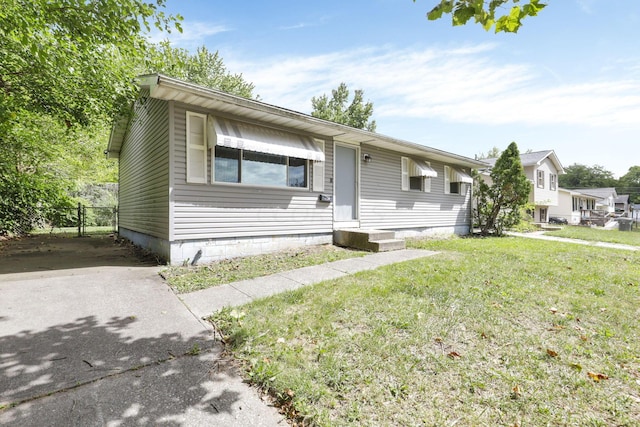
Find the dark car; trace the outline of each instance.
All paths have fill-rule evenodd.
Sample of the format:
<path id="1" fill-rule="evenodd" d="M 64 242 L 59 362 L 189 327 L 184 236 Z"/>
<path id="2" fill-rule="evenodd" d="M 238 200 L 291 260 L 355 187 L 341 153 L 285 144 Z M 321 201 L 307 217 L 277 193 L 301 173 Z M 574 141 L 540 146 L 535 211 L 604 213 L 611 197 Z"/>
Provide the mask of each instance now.
<path id="1" fill-rule="evenodd" d="M 558 217 L 550 217 L 549 219 L 549 223 L 552 224 L 568 224 L 568 220 L 566 218 Z"/>

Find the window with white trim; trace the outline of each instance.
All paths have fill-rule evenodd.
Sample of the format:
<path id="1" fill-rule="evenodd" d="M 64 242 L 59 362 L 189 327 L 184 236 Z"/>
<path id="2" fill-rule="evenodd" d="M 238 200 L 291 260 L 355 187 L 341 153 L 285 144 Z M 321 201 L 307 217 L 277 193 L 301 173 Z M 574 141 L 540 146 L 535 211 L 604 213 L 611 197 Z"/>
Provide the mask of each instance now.
<path id="1" fill-rule="evenodd" d="M 470 176 L 465 172 L 463 170 L 448 166 L 444 167 L 445 172 L 444 181 L 445 179 L 444 192 L 446 194 L 455 194 L 465 196 L 469 190 L 472 180 L 471 176 Z"/>
<path id="2" fill-rule="evenodd" d="M 550 190 L 555 191 L 557 188 L 557 175 L 555 174 L 551 174 L 549 175 L 550 181 Z"/>
<path id="3" fill-rule="evenodd" d="M 401 187 L 402 191 L 408 191 L 431 192 L 431 177 L 425 175 L 430 171 L 425 171 L 425 166 L 430 170 L 430 162 L 421 160 L 419 161 L 415 161 L 407 157 L 401 157 L 401 171 L 402 183 Z"/>
<path id="4" fill-rule="evenodd" d="M 451 170 L 450 172 L 450 167 L 445 165 L 444 168 L 444 193 L 446 194 L 450 194 L 451 190 L 450 181 L 450 176 Z"/>
<path id="5" fill-rule="evenodd" d="M 214 146 L 214 161 L 212 177 L 215 182 L 238 183 L 253 185 L 276 186 L 300 188 L 308 188 L 308 160 L 304 159 L 279 155 L 264 153 L 221 146 Z"/>
<path id="6" fill-rule="evenodd" d="M 324 192 L 325 168 L 325 161 L 313 161 L 312 171 L 313 175 L 312 190 L 316 192 Z M 315 142 L 323 153 L 325 148 L 325 141 L 314 139 Z"/>
<path id="7" fill-rule="evenodd" d="M 538 170 L 537 173 L 537 187 L 540 188 L 545 188 L 545 174 L 544 170 Z"/>
<path id="8" fill-rule="evenodd" d="M 186 157 L 187 183 L 198 183 L 203 184 L 207 183 L 207 145 L 206 126 L 207 116 L 200 113 L 186 112 Z"/>

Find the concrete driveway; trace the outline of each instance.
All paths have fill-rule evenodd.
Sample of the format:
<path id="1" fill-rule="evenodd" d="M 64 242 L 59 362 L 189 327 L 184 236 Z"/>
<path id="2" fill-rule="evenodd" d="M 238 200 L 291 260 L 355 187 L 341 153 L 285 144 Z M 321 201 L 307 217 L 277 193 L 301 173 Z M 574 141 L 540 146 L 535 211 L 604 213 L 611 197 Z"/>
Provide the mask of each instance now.
<path id="1" fill-rule="evenodd" d="M 130 247 L 114 243 L 112 238 L 74 238 L 58 239 L 45 237 L 0 243 L 0 424 L 20 426 L 121 426 L 125 425 L 212 426 L 277 425 L 284 422 L 275 409 L 265 404 L 255 391 L 242 382 L 233 368 L 219 358 L 220 349 L 210 328 L 191 313 L 157 274 L 159 267 L 139 258 Z"/>

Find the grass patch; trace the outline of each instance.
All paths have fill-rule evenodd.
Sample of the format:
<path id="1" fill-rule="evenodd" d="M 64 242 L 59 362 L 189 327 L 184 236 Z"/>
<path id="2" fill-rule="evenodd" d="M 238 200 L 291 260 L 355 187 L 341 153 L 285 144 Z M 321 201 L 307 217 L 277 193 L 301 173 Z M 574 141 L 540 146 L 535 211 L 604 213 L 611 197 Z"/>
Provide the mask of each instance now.
<path id="1" fill-rule="evenodd" d="M 596 228 L 580 226 L 564 226 L 561 230 L 544 232 L 546 235 L 578 239 L 589 241 L 597 241 L 630 245 L 635 246 L 640 246 L 640 228 L 635 228 L 635 224 L 631 231 L 607 230 L 600 228 Z"/>
<path id="2" fill-rule="evenodd" d="M 473 238 L 412 242 L 412 246 L 439 251 L 439 255 L 380 268 L 263 299 L 239 308 L 223 310 L 211 318 L 233 354 L 245 363 L 247 379 L 269 392 L 296 423 L 322 426 L 449 425 L 466 426 L 487 425 L 518 426 L 535 425 L 638 425 L 640 421 L 640 338 L 636 321 L 640 313 L 640 253 L 520 238 L 499 238 Z"/>
<path id="3" fill-rule="evenodd" d="M 352 250 L 331 245 L 318 245 L 268 254 L 223 260 L 200 266 L 186 267 L 167 267 L 160 273 L 178 293 L 190 292 L 228 283 L 273 274 L 279 272 L 350 258 L 364 256 L 367 252 Z"/>

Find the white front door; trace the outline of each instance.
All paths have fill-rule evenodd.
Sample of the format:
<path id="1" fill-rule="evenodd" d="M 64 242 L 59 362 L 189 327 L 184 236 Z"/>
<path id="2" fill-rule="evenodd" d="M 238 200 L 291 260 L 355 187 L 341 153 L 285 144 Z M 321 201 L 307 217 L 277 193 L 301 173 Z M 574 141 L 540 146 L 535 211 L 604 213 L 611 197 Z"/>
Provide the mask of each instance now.
<path id="1" fill-rule="evenodd" d="M 344 226 L 357 226 L 358 216 L 358 172 L 359 148 L 335 144 L 334 186 L 334 218 L 335 222 L 345 223 Z"/>

